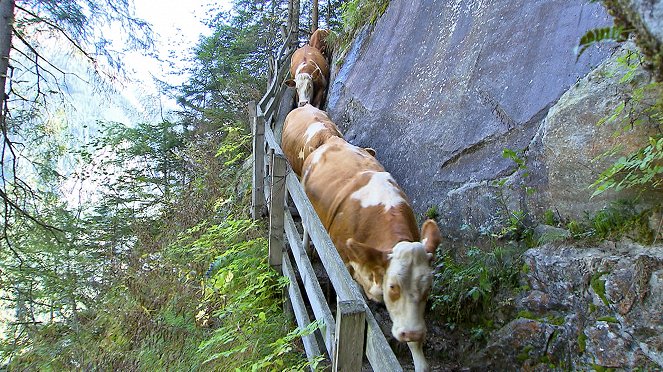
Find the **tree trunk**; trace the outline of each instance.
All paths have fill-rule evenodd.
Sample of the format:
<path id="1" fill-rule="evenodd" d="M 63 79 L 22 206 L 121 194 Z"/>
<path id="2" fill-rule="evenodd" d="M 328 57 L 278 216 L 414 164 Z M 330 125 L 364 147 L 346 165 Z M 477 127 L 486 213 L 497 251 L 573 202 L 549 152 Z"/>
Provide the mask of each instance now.
<path id="1" fill-rule="evenodd" d="M 291 0 L 289 3 L 289 13 L 290 17 L 289 22 L 290 22 L 289 29 L 290 30 L 289 35 L 290 40 L 291 44 L 296 48 L 298 46 L 299 32 L 299 24 L 300 4 L 300 0 Z"/>
<path id="2" fill-rule="evenodd" d="M 318 20 L 319 16 L 318 7 L 318 0 L 312 0 L 312 18 L 311 33 L 315 32 L 318 28 L 319 21 Z"/>
<path id="3" fill-rule="evenodd" d="M 11 48 L 12 32 L 12 28 L 14 20 L 14 14 L 15 0 L 0 0 L 0 126 L 4 127 L 5 115 L 4 116 L 5 106 L 5 98 L 6 93 L 5 88 L 7 78 L 9 63 L 9 56 Z"/>

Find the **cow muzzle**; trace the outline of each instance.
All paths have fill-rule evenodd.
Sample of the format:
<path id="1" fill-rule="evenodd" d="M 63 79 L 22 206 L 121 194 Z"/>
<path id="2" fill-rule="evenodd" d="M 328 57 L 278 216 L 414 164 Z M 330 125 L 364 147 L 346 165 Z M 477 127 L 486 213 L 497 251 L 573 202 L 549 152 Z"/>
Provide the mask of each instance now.
<path id="1" fill-rule="evenodd" d="M 308 104 L 310 102 L 306 101 L 299 101 L 299 102 L 298 106 L 301 107 L 302 107 Z"/>
<path id="2" fill-rule="evenodd" d="M 413 330 L 409 330 L 407 331 L 400 331 L 397 336 L 398 341 L 403 342 L 420 342 L 424 341 L 426 333 L 426 332 L 422 330 L 418 330 L 414 331 Z"/>

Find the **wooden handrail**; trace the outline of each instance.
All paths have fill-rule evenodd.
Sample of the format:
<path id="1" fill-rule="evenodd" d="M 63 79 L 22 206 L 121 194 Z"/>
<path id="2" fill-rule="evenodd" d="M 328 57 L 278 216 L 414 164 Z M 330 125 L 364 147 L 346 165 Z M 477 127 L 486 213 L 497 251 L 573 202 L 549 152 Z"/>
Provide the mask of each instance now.
<path id="1" fill-rule="evenodd" d="M 314 335 L 304 337 L 303 344 L 310 361 L 326 350 L 331 360 L 333 370 L 358 371 L 362 370 L 362 359 L 364 354 L 375 371 L 403 371 L 356 283 L 352 278 L 295 174 L 287 163 L 278 139 L 272 130 L 273 120 L 277 107 L 286 88 L 283 82 L 289 69 L 289 59 L 294 50 L 292 38 L 288 37 L 279 50 L 273 66 L 276 71 L 265 94 L 257 105 L 254 101 L 248 105 L 254 138 L 253 148 L 254 162 L 252 206 L 252 217 L 257 220 L 266 205 L 269 212 L 269 264 L 290 279 L 288 297 L 299 328 L 311 323 L 303 298 L 305 294 L 313 314 L 320 324 L 320 330 L 324 347 L 320 348 Z M 334 317 L 322 291 L 303 243 L 311 241 L 337 294 L 336 318 Z M 305 233 L 303 238 L 298 231 L 293 218 L 285 204 L 287 194 L 291 198 L 299 214 Z M 297 271 L 303 284 L 303 294 L 297 283 Z M 286 241 L 291 251 L 291 256 L 286 249 Z M 290 259 L 290 255 L 294 260 L 294 266 Z"/>

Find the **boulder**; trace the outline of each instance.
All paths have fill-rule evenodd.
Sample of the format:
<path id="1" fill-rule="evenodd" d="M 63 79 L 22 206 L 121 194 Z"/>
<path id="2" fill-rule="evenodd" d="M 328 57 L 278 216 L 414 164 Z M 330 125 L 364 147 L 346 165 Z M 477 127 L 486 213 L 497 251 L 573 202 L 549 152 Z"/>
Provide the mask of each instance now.
<path id="1" fill-rule="evenodd" d="M 566 244 L 551 244 L 527 251 L 523 257 L 529 269 L 522 279 L 525 290 L 519 297 L 516 308 L 523 317 L 514 320 L 493 334 L 487 347 L 478 354 L 475 364 L 496 368 L 507 368 L 514 365 L 550 367 L 577 370 L 583 370 L 596 366 L 629 370 L 639 368 L 654 369 L 663 367 L 663 246 L 641 246 L 630 242 L 612 243 L 607 242 L 597 247 L 583 247 Z"/>
<path id="2" fill-rule="evenodd" d="M 539 164 L 532 172 L 548 181 L 539 190 L 547 200 L 539 203 L 567 218 L 581 220 L 587 212 L 594 213 L 618 199 L 642 197 L 644 205 L 660 205 L 663 193 L 651 191 L 640 195 L 639 190 L 624 190 L 620 193 L 609 191 L 592 198 L 593 189 L 589 187 L 599 175 L 621 156 L 628 154 L 643 146 L 649 136 L 658 133 L 660 127 L 647 125 L 630 125 L 621 120 L 607 121 L 601 125 L 596 124 L 603 119 L 612 115 L 620 104 L 627 103 L 633 99 L 633 91 L 651 82 L 651 74 L 640 68 L 635 68 L 632 80 L 627 84 L 619 82 L 629 70 L 623 59 L 636 47 L 631 43 L 626 43 L 612 56 L 567 91 L 550 110 L 540 130 L 540 141 L 531 153 L 531 157 L 536 157 Z M 651 101 L 661 91 L 647 91 L 648 96 L 642 97 L 642 102 Z M 622 147 L 613 156 L 601 156 L 618 146 Z"/>

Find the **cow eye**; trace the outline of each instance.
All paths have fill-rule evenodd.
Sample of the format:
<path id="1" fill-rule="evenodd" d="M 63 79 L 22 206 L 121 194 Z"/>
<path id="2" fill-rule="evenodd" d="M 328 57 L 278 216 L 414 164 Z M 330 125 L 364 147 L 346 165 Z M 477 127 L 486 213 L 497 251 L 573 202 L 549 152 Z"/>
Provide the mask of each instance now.
<path id="1" fill-rule="evenodd" d="M 390 284 L 389 287 L 389 299 L 392 301 L 396 301 L 400 298 L 401 294 L 400 287 L 398 284 Z"/>

